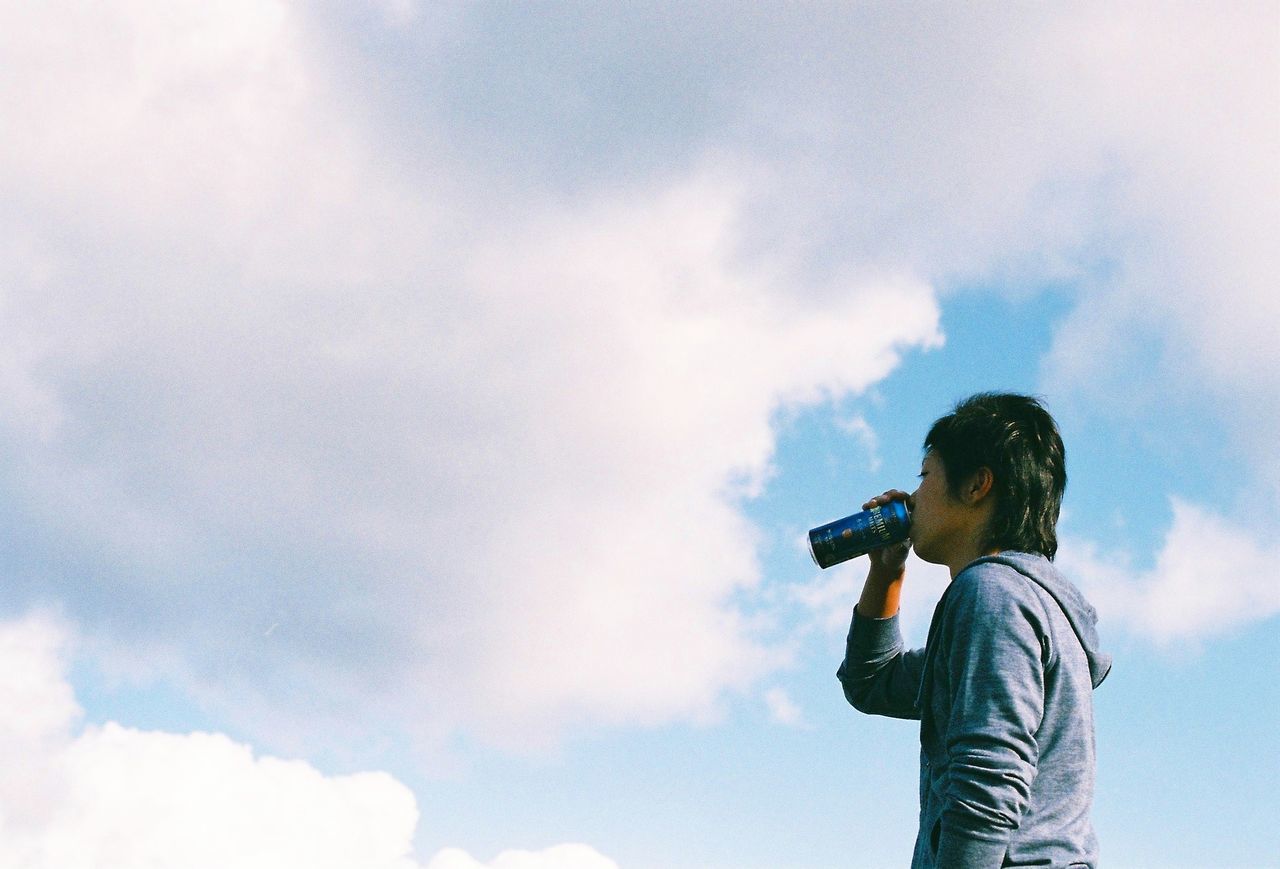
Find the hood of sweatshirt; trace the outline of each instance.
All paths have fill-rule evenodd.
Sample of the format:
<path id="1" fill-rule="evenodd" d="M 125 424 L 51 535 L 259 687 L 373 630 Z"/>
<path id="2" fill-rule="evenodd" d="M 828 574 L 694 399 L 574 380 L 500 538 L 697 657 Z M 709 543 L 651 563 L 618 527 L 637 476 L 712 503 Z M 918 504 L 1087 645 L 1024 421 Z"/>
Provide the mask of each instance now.
<path id="1" fill-rule="evenodd" d="M 1012 551 L 1006 551 L 996 555 L 983 557 L 972 563 L 993 562 L 1009 566 L 1043 589 L 1057 602 L 1080 641 L 1088 663 L 1092 684 L 1095 689 L 1105 679 L 1112 665 L 1112 656 L 1100 650 L 1096 627 L 1097 612 L 1075 586 L 1061 574 L 1047 558 L 1040 554 Z"/>

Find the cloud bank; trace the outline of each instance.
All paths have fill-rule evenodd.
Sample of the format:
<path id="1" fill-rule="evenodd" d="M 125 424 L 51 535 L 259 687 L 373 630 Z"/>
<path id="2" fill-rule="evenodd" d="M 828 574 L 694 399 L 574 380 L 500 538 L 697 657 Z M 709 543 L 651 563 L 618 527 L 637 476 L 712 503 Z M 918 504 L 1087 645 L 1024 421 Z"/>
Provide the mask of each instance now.
<path id="1" fill-rule="evenodd" d="M 9 599 L 60 601 L 116 666 L 137 676 L 179 679 L 277 739 L 395 721 L 433 738 L 463 726 L 508 745 L 545 741 L 570 722 L 644 723 L 712 715 L 724 691 L 744 688 L 773 664 L 732 598 L 759 581 L 753 529 L 737 508 L 768 477 L 775 412 L 864 390 L 893 369 L 899 354 L 939 341 L 932 289 L 909 274 L 855 268 L 817 284 L 745 246 L 750 171 L 694 165 L 662 184 L 589 194 L 529 213 L 492 213 L 415 173 L 343 122 L 340 90 L 325 77 L 298 11 L 285 5 L 180 8 L 171 16 L 144 4 L 76 12 L 65 25 L 34 21 L 40 39 L 10 46 L 32 82 L 6 107 L 27 121 L 27 139 L 9 143 L 5 186 L 21 195 L 1 321 L 7 347 L 4 438 L 15 456 L 3 479 L 20 574 Z"/>
<path id="2" fill-rule="evenodd" d="M 83 627 L 87 642 L 123 673 L 180 681 L 248 729 L 287 744 L 396 724 L 430 740 L 461 730 L 507 745 L 543 744 L 571 725 L 711 718 L 726 694 L 755 684 L 779 659 L 740 604 L 760 581 L 756 533 L 739 508 L 768 481 L 778 411 L 863 393 L 911 353 L 940 344 L 938 295 L 972 282 L 1078 285 L 1080 305 L 1061 330 L 1045 378 L 1072 395 L 1126 395 L 1097 368 L 1130 329 L 1150 330 L 1216 395 L 1247 385 L 1217 410 L 1230 429 L 1251 432 L 1276 401 L 1274 342 L 1265 341 L 1276 209 L 1274 78 L 1264 74 L 1274 9 L 1236 6 L 1227 14 L 1137 6 L 940 14 L 921 24 L 916 10 L 740 15 L 706 6 L 679 20 L 655 5 L 617 23 L 584 7 L 531 23 L 514 7 L 393 7 L 377 22 L 281 3 L 4 6 L 0 65 L 14 85 L 0 99 L 14 132 L 0 140 L 0 269 L 0 490 L 10 609 L 55 602 Z M 1160 396 L 1182 381 L 1151 360 L 1128 359 L 1146 395 Z M 1241 436 L 1268 464 L 1275 446 Z"/>
<path id="3" fill-rule="evenodd" d="M 1280 614 L 1280 585 L 1275 580 L 1274 566 L 1280 550 L 1273 541 L 1265 544 L 1221 515 L 1177 498 L 1172 500 L 1173 521 L 1153 566 L 1147 569 L 1134 569 L 1130 553 L 1103 551 L 1081 540 L 1064 549 L 1063 565 L 1080 584 L 1107 624 L 1123 625 L 1138 636 L 1144 636 L 1167 648 L 1184 641 L 1203 642 Z"/>
<path id="4" fill-rule="evenodd" d="M 438 854 L 427 864 L 426 869 L 618 869 L 618 865 L 588 846 L 571 844 L 555 846 L 540 852 L 513 850 L 501 853 L 490 863 L 482 863 L 459 849 L 446 849 Z"/>
<path id="5" fill-rule="evenodd" d="M 0 756 L 6 773 L 0 785 L 0 864 L 17 869 L 139 869 L 157 866 L 218 869 L 423 869 L 410 852 L 419 812 L 410 790 L 380 771 L 327 777 L 306 763 L 255 755 L 251 748 L 216 733 L 177 734 L 128 728 L 115 724 L 77 728 L 79 711 L 66 678 L 67 634 L 53 619 L 32 616 L 0 624 L 0 651 L 7 665 L 0 672 Z M 617 865 L 586 845 L 561 845 L 540 852 L 510 851 L 485 864 L 454 848 L 444 849 L 424 865 L 428 869 L 615 869 Z"/>

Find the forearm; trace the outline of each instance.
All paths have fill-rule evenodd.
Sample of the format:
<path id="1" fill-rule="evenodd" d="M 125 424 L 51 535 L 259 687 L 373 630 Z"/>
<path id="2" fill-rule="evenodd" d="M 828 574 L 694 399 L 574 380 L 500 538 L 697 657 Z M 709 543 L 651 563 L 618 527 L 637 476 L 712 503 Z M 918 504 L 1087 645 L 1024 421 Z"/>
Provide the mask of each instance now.
<path id="1" fill-rule="evenodd" d="M 944 828 L 939 838 L 937 854 L 935 858 L 937 866 L 949 869 L 998 869 L 1003 863 L 1008 846 L 1008 837 L 989 840 L 976 838 Z"/>
<path id="2" fill-rule="evenodd" d="M 901 591 L 905 575 L 905 568 L 882 567 L 873 563 L 863 587 L 857 606 L 857 612 L 866 618 L 880 619 L 892 617 L 899 612 Z"/>

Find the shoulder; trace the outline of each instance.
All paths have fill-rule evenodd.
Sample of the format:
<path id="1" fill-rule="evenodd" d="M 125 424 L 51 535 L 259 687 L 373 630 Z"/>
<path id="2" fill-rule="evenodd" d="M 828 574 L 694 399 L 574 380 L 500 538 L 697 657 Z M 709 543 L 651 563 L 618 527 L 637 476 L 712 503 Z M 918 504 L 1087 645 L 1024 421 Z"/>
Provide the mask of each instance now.
<path id="1" fill-rule="evenodd" d="M 1037 623 L 1041 621 L 1043 606 L 1030 580 L 1011 566 L 997 561 L 980 560 L 966 567 L 953 581 L 947 593 L 947 608 L 950 614 L 962 620 L 992 616 L 1008 618 L 1017 615 Z"/>
<path id="2" fill-rule="evenodd" d="M 963 660 L 974 654 L 989 659 L 991 666 L 1006 667 L 1011 660 L 1037 660 L 1045 664 L 1052 631 L 1047 619 L 1045 606 L 1030 580 L 1011 565 L 997 561 L 979 561 L 965 568 L 953 581 L 947 591 L 937 638 L 939 645 L 950 649 L 949 658 L 954 661 L 958 653 Z"/>
<path id="3" fill-rule="evenodd" d="M 972 601 L 984 601 L 1014 597 L 1028 597 L 1034 594 L 1028 578 L 1008 564 L 993 560 L 981 559 L 972 563 L 961 571 L 952 582 L 949 596 Z"/>

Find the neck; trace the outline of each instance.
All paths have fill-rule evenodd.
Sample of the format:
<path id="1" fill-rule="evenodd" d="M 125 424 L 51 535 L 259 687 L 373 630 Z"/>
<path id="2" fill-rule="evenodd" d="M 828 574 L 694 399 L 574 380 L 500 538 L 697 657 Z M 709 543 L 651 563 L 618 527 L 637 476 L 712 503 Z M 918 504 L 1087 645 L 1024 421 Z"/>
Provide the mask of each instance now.
<path id="1" fill-rule="evenodd" d="M 950 571 L 951 579 L 955 578 L 964 568 L 977 559 L 986 556 L 999 554 L 1002 550 L 997 547 L 987 548 L 979 546 L 975 546 L 948 559 L 946 563 Z"/>
<path id="2" fill-rule="evenodd" d="M 967 529 L 954 539 L 952 549 L 943 563 L 947 564 L 952 580 L 967 566 L 975 560 L 985 556 L 997 554 L 1001 551 L 1000 547 L 987 544 L 988 531 L 993 511 L 989 501 L 972 514 Z"/>

